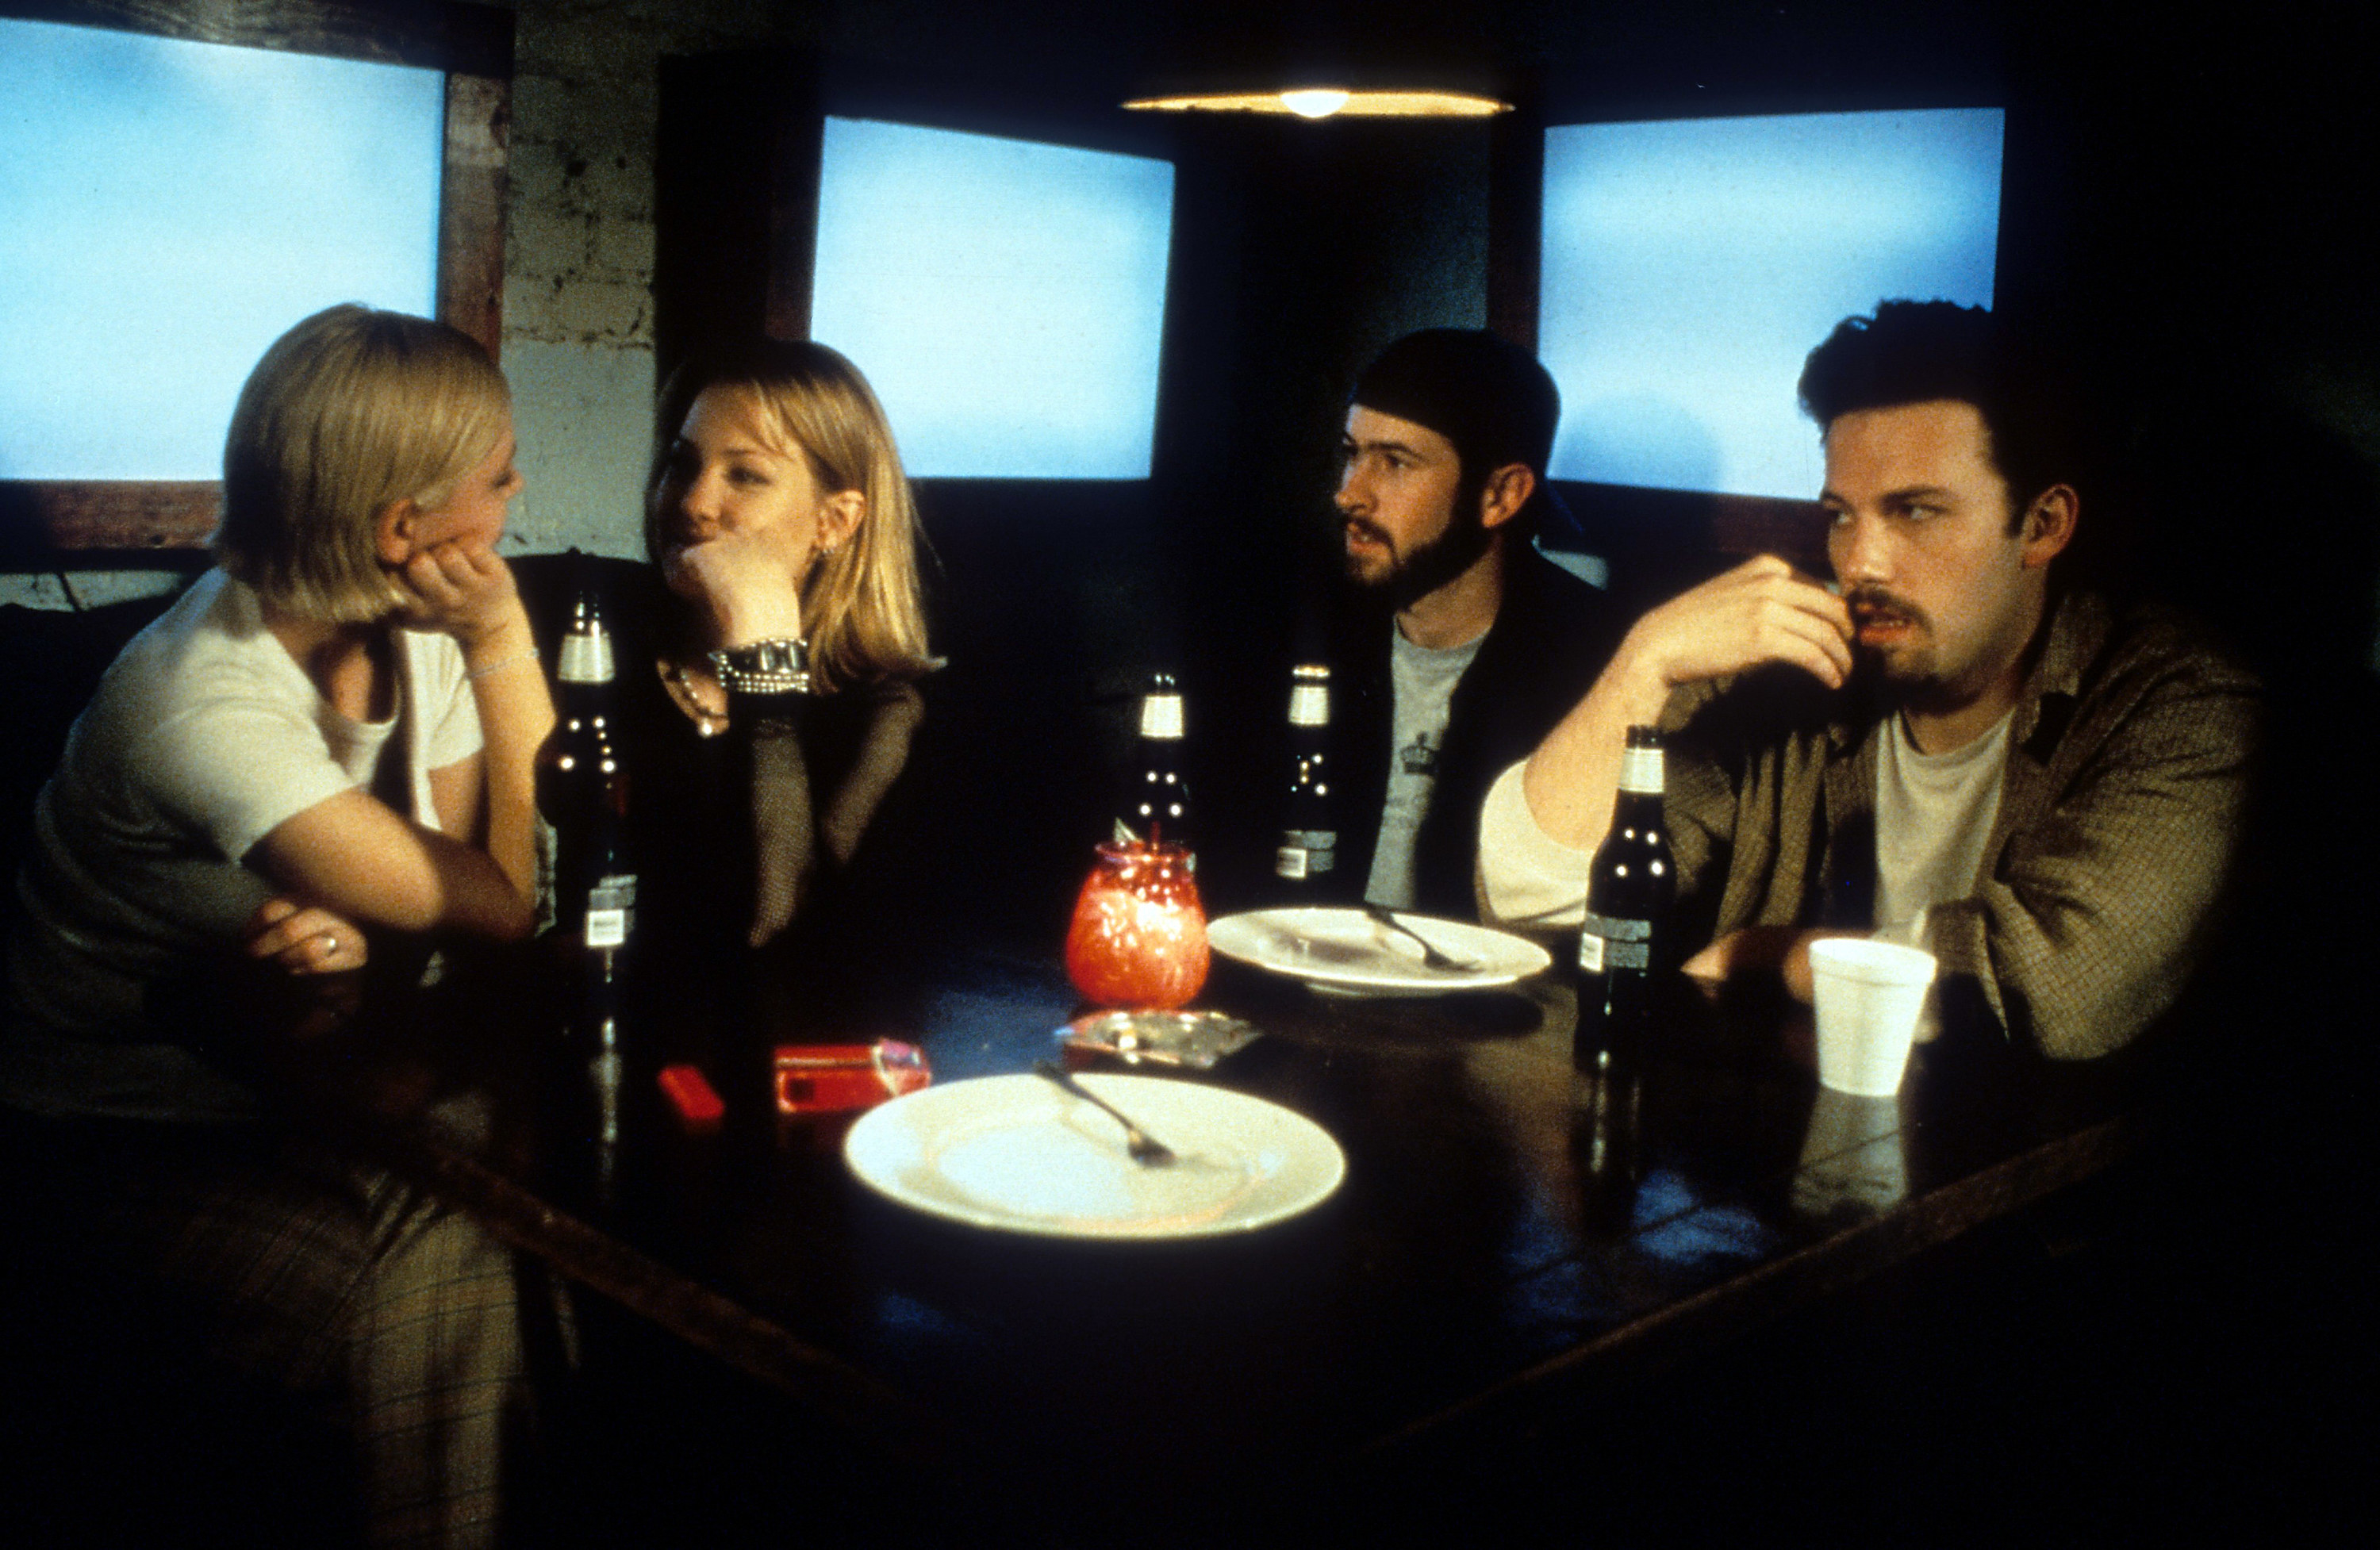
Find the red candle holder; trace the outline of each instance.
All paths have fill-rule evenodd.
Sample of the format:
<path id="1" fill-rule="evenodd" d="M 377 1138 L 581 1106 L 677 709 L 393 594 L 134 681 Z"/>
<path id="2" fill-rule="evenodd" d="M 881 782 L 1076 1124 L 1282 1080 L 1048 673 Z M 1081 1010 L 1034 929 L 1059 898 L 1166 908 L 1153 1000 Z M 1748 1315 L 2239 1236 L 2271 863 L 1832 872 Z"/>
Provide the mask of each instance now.
<path id="1" fill-rule="evenodd" d="M 1209 955 L 1205 916 L 1195 881 L 1191 849 L 1180 844 L 1110 842 L 1098 844 L 1099 859 L 1081 890 L 1067 938 L 1066 960 L 1071 981 L 1090 1002 L 1102 1007 L 1161 1011 L 1181 1007 L 1199 991 L 1208 974 Z"/>

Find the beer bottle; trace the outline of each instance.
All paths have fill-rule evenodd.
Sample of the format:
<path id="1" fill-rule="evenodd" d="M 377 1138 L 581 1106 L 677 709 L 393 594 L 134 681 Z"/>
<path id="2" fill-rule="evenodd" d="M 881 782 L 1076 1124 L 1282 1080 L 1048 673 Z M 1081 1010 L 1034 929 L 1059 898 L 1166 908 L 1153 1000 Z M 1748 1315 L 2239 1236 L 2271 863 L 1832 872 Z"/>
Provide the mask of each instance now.
<path id="1" fill-rule="evenodd" d="M 539 812 L 552 834 L 553 932 L 598 959 L 608 973 L 613 956 L 626 944 L 633 924 L 637 879 L 626 853 L 625 825 L 628 794 L 626 772 L 617 745 L 618 725 L 613 705 L 614 659 L 597 598 L 591 590 L 580 593 L 557 658 L 555 723 L 538 754 L 536 778 Z"/>
<path id="2" fill-rule="evenodd" d="M 580 592 L 556 659 L 556 722 L 537 755 L 537 804 L 551 843 L 551 943 L 560 974 L 565 1037 L 561 1057 L 576 1074 L 554 1090 L 567 1110 L 565 1127 L 586 1143 L 588 1151 L 573 1157 L 597 1205 L 607 1204 L 619 1142 L 620 1049 L 620 960 L 633 935 L 637 882 L 625 835 L 628 786 L 613 699 L 614 655 L 595 592 Z"/>
<path id="3" fill-rule="evenodd" d="M 1657 957 L 1666 949 L 1658 935 L 1675 892 L 1675 871 L 1663 815 L 1664 768 L 1661 736 L 1652 726 L 1630 727 L 1611 825 L 1593 860 L 1578 956 L 1578 1001 L 1574 1060 L 1581 1070 L 1608 1070 L 1615 1061 L 1630 1064 L 1644 1044 Z"/>
<path id="4" fill-rule="evenodd" d="M 1330 705 L 1330 668 L 1320 664 L 1304 664 L 1293 668 L 1288 713 L 1290 762 L 1284 824 L 1276 854 L 1275 875 L 1298 897 L 1314 896 L 1329 886 L 1335 863 L 1337 827 L 1327 767 Z"/>
<path id="5" fill-rule="evenodd" d="M 1175 844 L 1192 843 L 1190 797 L 1184 757 L 1183 697 L 1175 679 L 1169 673 L 1153 674 L 1140 702 L 1136 778 L 1131 782 L 1116 823 L 1118 840 Z"/>

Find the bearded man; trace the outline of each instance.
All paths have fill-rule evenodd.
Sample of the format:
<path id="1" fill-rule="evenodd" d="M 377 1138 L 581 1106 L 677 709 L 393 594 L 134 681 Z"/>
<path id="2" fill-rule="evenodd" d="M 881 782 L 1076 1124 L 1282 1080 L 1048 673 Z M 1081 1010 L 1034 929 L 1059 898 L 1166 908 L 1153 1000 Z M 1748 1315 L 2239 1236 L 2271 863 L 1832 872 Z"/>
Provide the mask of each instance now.
<path id="1" fill-rule="evenodd" d="M 1531 354 L 1486 331 L 1433 329 L 1397 340 L 1359 378 L 1346 415 L 1337 508 L 1342 519 L 1348 595 L 1335 655 L 1333 742 L 1345 757 L 1335 895 L 1460 918 L 1475 918 L 1480 805 L 1497 772 L 1532 749 L 1592 682 L 1618 632 L 1602 595 L 1536 551 L 1531 541 L 1547 513 L 1560 508 L 1544 475 L 1560 412 L 1552 378 Z"/>
<path id="2" fill-rule="evenodd" d="M 1484 816 L 1482 871 L 1492 916 L 1510 925 L 1562 926 L 1580 919 L 1587 860 L 1609 821 L 1626 728 L 1658 723 L 1669 736 L 1665 810 L 1679 866 L 1678 940 L 1705 946 L 1683 968 L 1714 979 L 1781 974 L 1787 990 L 1809 999 L 1808 943 L 1818 935 L 1872 931 L 1925 946 L 1939 961 L 1943 1023 L 1981 1027 L 2042 1057 L 2084 1059 L 2121 1048 L 2174 1004 L 2207 930 L 2241 832 L 2259 688 L 2170 613 L 2117 609 L 2059 573 L 2083 507 L 2049 366 L 1985 309 L 1900 300 L 1842 323 L 1807 359 L 1799 393 L 1823 433 L 1833 588 L 1763 555 L 1652 611 L 1637 622 L 1593 687 L 1527 760 L 1499 778 Z"/>

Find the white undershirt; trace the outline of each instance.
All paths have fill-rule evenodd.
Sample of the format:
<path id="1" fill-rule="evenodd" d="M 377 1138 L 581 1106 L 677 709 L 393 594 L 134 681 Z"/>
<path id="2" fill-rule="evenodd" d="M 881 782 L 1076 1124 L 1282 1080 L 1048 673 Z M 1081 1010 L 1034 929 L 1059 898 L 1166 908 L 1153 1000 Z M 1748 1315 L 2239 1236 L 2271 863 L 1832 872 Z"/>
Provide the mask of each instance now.
<path id="1" fill-rule="evenodd" d="M 1367 902 L 1397 908 L 1410 907 L 1415 895 L 1415 841 L 1432 797 L 1454 688 L 1479 651 L 1485 633 L 1456 648 L 1434 648 L 1415 645 L 1392 625 L 1391 682 L 1393 698 L 1391 762 L 1385 801 L 1365 896 Z"/>
<path id="2" fill-rule="evenodd" d="M 2004 714 L 1985 733 L 1941 755 L 1925 755 L 1911 740 L 1904 718 L 1895 714 L 1879 732 L 1875 795 L 1876 821 L 1876 883 L 1875 920 L 1878 935 L 1914 942 L 1923 936 L 1925 914 L 1935 904 L 1972 895 L 1997 817 L 2012 714 Z"/>

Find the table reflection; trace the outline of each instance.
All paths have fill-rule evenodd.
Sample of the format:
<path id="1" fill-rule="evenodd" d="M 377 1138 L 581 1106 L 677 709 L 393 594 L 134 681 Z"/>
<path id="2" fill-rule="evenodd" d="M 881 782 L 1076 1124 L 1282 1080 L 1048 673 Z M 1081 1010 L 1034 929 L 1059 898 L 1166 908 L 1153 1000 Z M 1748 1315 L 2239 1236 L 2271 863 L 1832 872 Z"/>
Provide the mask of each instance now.
<path id="1" fill-rule="evenodd" d="M 1060 962 L 990 952 L 889 953 L 831 997 L 769 996 L 744 1020 L 654 1021 L 624 1031 L 614 1191 L 600 1204 L 565 1200 L 544 1182 L 585 1172 L 567 1156 L 589 1134 L 551 1132 L 497 1171 L 594 1229 L 545 1249 L 560 1266 L 796 1394 L 820 1380 L 869 1413 L 929 1414 L 981 1447 L 1029 1455 L 1075 1435 L 1161 1423 L 1217 1471 L 1347 1455 L 1542 1383 L 1739 1326 L 1829 1285 L 1838 1252 L 1866 1266 L 1878 1252 L 1861 1229 L 1925 1202 L 1921 1243 L 2022 1197 L 2001 1176 L 2093 1120 L 2071 1113 L 2046 1128 L 2037 1107 L 1928 1046 L 1897 1101 L 1823 1092 L 1779 1007 L 1721 1006 L 1683 987 L 1637 1060 L 1573 1064 L 1574 998 L 1560 976 L 1427 998 L 1332 997 L 1240 963 L 1220 963 L 1194 1009 L 1228 1013 L 1261 1035 L 1203 1072 L 1073 1052 L 1089 1067 L 1238 1089 L 1312 1119 L 1345 1153 L 1345 1181 L 1324 1204 L 1286 1222 L 1224 1240 L 1089 1244 L 1038 1240 L 929 1217 L 876 1196 L 851 1179 L 839 1151 L 850 1117 L 779 1114 L 770 1086 L 776 1047 L 902 1039 L 925 1050 L 938 1089 L 1050 1059 L 1082 1004 Z M 717 1134 L 673 1127 L 653 1086 L 662 1064 L 699 1062 L 728 1110 Z M 545 1242 L 528 1221 L 515 1241 Z"/>

